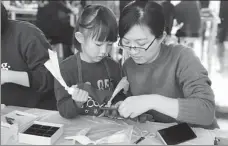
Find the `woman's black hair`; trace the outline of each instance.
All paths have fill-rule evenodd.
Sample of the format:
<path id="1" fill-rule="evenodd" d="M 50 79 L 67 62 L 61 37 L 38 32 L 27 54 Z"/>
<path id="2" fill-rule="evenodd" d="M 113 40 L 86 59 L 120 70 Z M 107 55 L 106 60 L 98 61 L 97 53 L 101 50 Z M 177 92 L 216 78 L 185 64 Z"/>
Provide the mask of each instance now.
<path id="1" fill-rule="evenodd" d="M 8 24 L 8 13 L 6 9 L 2 3 L 1 4 L 1 35 L 3 35 L 7 28 Z"/>
<path id="2" fill-rule="evenodd" d="M 161 37 L 163 34 L 165 26 L 165 20 L 162 6 L 159 4 L 155 2 L 148 1 L 141 1 L 137 0 L 132 2 L 131 2 L 126 6 L 124 8 L 120 15 L 119 24 L 119 34 L 120 38 L 123 38 L 126 33 L 135 25 L 147 25 L 153 35 L 157 38 Z"/>
<path id="3" fill-rule="evenodd" d="M 86 33 L 87 36 L 91 36 L 95 40 L 103 42 L 104 41 L 111 42 L 115 42 L 117 41 L 118 31 L 118 27 L 116 18 L 114 13 L 108 8 L 101 5 L 87 5 L 83 10 L 81 13 L 81 14 L 78 19 L 76 26 L 76 31 L 79 31 L 83 33 Z M 78 43 L 76 39 L 76 48 L 79 50 L 81 50 L 79 42 Z"/>

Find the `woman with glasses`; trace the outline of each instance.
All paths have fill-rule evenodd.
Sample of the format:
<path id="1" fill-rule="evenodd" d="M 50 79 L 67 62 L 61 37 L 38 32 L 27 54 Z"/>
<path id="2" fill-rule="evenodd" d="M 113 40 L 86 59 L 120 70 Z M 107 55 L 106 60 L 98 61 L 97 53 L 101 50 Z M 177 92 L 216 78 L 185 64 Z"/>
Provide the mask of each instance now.
<path id="1" fill-rule="evenodd" d="M 157 3 L 153 2 L 133 1 L 124 8 L 120 15 L 119 24 L 119 34 L 120 38 L 119 45 L 120 46 L 129 53 L 130 57 L 124 62 L 123 69 L 125 74 L 130 84 L 129 92 L 132 96 L 117 104 L 120 115 L 126 118 L 134 118 L 146 113 L 152 115 L 155 121 L 167 123 L 174 122 L 185 122 L 193 126 L 198 126 L 206 128 L 214 128 L 217 126 L 215 118 L 215 106 L 214 95 L 211 87 L 211 83 L 206 70 L 190 48 L 185 47 L 181 45 L 167 45 L 162 42 L 166 36 L 165 29 L 165 21 L 162 7 Z"/>

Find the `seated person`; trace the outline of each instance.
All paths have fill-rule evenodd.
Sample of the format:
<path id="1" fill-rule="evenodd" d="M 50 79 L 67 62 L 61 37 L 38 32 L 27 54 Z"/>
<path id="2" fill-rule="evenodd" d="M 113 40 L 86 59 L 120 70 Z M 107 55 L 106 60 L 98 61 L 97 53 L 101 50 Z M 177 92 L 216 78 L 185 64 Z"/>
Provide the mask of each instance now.
<path id="1" fill-rule="evenodd" d="M 2 16 L 1 27 L 1 64 L 1 103 L 7 105 L 26 107 L 34 108 L 51 109 L 56 109 L 56 102 L 54 96 L 54 82 L 53 77 L 49 71 L 45 68 L 44 64 L 49 58 L 48 50 L 50 47 L 50 45 L 42 32 L 38 28 L 31 24 L 27 22 L 12 20 L 8 20 L 7 12 L 2 3 L 1 5 L 1 12 Z"/>
<path id="2" fill-rule="evenodd" d="M 124 101 L 121 101 L 116 104 L 120 115 L 126 118 L 134 118 L 145 113 L 151 114 L 156 122 L 162 122 L 166 123 L 177 122 L 184 122 L 188 123 L 192 126 L 197 126 L 207 128 L 213 128 L 217 127 L 215 116 L 215 107 L 214 94 L 211 88 L 211 82 L 208 77 L 208 73 L 199 60 L 194 54 L 190 48 L 177 44 L 178 45 L 173 44 L 167 45 L 162 42 L 166 38 L 165 25 L 165 20 L 162 8 L 162 6 L 154 2 L 135 1 L 125 7 L 120 15 L 119 24 L 119 32 L 120 40 L 119 45 L 129 53 L 130 57 L 124 62 L 123 69 L 125 74 L 130 85 L 129 90 L 132 96 L 127 97 Z"/>
<path id="3" fill-rule="evenodd" d="M 183 23 L 183 27 L 179 29 L 176 33 L 176 36 L 179 37 L 199 37 L 200 35 L 201 22 L 200 11 L 200 2 L 198 1 L 184 1 L 182 0 L 180 3 L 175 6 L 175 19 L 177 20 L 178 24 Z M 189 13 L 190 12 L 192 13 Z"/>
<path id="4" fill-rule="evenodd" d="M 38 10 L 36 18 L 36 26 L 43 31 L 43 32 L 52 45 L 55 45 L 61 43 L 63 46 L 63 58 L 66 58 L 73 54 L 72 49 L 71 51 L 73 34 L 74 29 L 70 24 L 70 14 L 72 13 L 71 9 L 67 8 L 66 1 L 58 0 L 60 1 L 51 1 L 47 4 L 42 7 L 38 7 Z"/>
<path id="5" fill-rule="evenodd" d="M 55 85 L 55 93 L 57 101 L 57 107 L 59 112 L 61 116 L 68 119 L 77 117 L 79 115 L 90 115 L 101 116 L 104 112 L 98 108 L 110 99 L 111 95 L 121 78 L 121 74 L 120 65 L 107 56 L 112 47 L 112 44 L 117 41 L 117 36 L 118 32 L 117 27 L 117 22 L 114 13 L 109 9 L 103 6 L 97 5 L 87 5 L 84 9 L 78 19 L 77 24 L 77 32 L 75 33 L 75 37 L 77 41 L 77 45 L 78 53 L 66 59 L 60 64 L 60 68 L 62 76 L 64 80 L 68 86 L 73 88 L 73 93 L 69 94 L 61 84 L 56 80 Z M 113 103 L 116 102 L 122 97 L 121 93 L 114 99 Z M 88 98 L 91 97 L 92 99 Z"/>

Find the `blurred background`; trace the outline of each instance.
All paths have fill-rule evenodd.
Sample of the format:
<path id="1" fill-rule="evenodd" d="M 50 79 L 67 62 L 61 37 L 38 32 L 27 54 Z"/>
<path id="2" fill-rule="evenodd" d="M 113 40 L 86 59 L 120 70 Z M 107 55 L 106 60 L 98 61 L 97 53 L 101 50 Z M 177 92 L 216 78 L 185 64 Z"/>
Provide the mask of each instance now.
<path id="1" fill-rule="evenodd" d="M 216 115 L 220 128 L 228 130 L 228 96 L 227 92 L 228 86 L 228 39 L 227 35 L 228 21 L 228 1 L 219 1 L 201 0 L 189 1 L 155 0 L 163 6 L 166 22 L 166 31 L 168 35 L 165 43 L 180 43 L 191 47 L 199 58 L 207 70 L 212 81 L 212 87 L 214 91 L 217 110 Z M 112 9 L 116 16 L 117 20 L 118 20 L 120 12 L 128 2 L 132 0 L 108 1 L 86 1 L 88 0 L 75 1 L 71 0 L 67 1 L 60 0 L 56 1 L 40 0 L 12 0 L 10 1 L 2 1 L 2 2 L 8 11 L 10 19 L 28 21 L 32 23 L 42 30 L 52 46 L 52 49 L 57 51 L 60 61 L 71 55 L 75 54 L 76 52 L 74 35 L 77 18 L 84 6 L 91 4 L 99 4 L 104 5 Z M 116 42 L 111 50 L 110 55 L 113 59 L 122 64 L 129 55 L 118 47 Z"/>

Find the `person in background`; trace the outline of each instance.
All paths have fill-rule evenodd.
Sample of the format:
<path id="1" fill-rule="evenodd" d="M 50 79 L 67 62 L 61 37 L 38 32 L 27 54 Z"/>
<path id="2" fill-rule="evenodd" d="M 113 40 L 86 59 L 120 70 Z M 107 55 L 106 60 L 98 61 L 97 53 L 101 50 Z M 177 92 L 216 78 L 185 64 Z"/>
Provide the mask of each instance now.
<path id="1" fill-rule="evenodd" d="M 201 8 L 208 8 L 209 6 L 210 0 L 200 0 L 199 3 L 200 1 Z"/>
<path id="2" fill-rule="evenodd" d="M 201 42 L 202 46 L 201 44 L 202 50 L 204 50 L 204 43 L 206 39 L 206 35 L 207 23 L 206 21 L 203 21 L 202 28 L 202 44 Z M 210 1 L 208 0 L 202 0 L 198 1 L 200 2 L 201 13 L 202 11 L 202 10 L 210 8 L 209 7 L 209 5 Z M 202 52 L 201 59 L 203 59 L 203 54 Z"/>
<path id="3" fill-rule="evenodd" d="M 80 3 L 83 8 L 86 6 L 86 0 L 80 0 Z"/>
<path id="4" fill-rule="evenodd" d="M 172 0 L 164 0 L 159 3 L 162 5 L 164 13 L 165 21 L 165 30 L 167 34 L 167 35 L 171 35 L 171 31 L 173 26 L 173 22 L 175 17 L 175 9 L 174 5 L 170 2 Z"/>
<path id="5" fill-rule="evenodd" d="M 133 0 L 120 0 L 119 3 L 119 11 L 121 12 L 126 5 Z"/>
<path id="6" fill-rule="evenodd" d="M 165 20 L 165 30 L 167 34 L 166 39 L 163 41 L 168 44 L 171 43 L 177 43 L 178 38 L 175 35 L 171 34 L 172 30 L 175 17 L 175 8 L 173 4 L 172 4 L 170 0 L 162 0 L 164 1 L 160 1 L 160 3 L 163 8 Z"/>
<path id="7" fill-rule="evenodd" d="M 220 8 L 219 15 L 221 22 L 219 25 L 218 42 L 218 48 L 217 52 L 219 61 L 219 65 L 220 67 L 218 71 L 222 73 L 224 71 L 224 67 L 225 63 L 224 61 L 225 57 L 224 59 L 225 51 L 225 46 L 224 41 L 226 40 L 228 32 L 228 14 L 227 16 L 228 8 L 228 1 L 225 1 L 221 0 L 220 4 Z"/>
<path id="8" fill-rule="evenodd" d="M 123 101 L 119 101 L 116 105 L 121 116 L 128 118 L 134 118 L 145 113 L 152 115 L 156 122 L 170 123 L 175 122 L 185 122 L 192 126 L 196 127 L 213 128 L 218 127 L 215 117 L 215 107 L 214 94 L 211 88 L 211 81 L 208 77 L 208 73 L 191 49 L 179 44 L 173 44 L 167 45 L 163 43 L 166 36 L 165 27 L 165 19 L 162 6 L 155 2 L 134 1 L 125 7 L 120 15 L 119 24 L 119 38 L 120 36 L 119 46 L 126 50 L 131 56 L 124 62 L 123 69 L 129 83 L 129 94 L 132 95 L 128 97 Z"/>
<path id="9" fill-rule="evenodd" d="M 42 32 L 38 28 L 31 24 L 27 22 L 20 21 L 14 20 L 8 20 L 8 16 L 5 7 L 1 3 L 1 67 L 1 103 L 7 105 L 26 107 L 47 109 L 56 110 L 56 102 L 54 96 L 54 82 L 53 77 L 49 71 L 45 68 L 44 64 L 49 58 L 48 49 L 50 49 L 50 45 Z"/>
<path id="10" fill-rule="evenodd" d="M 176 36 L 179 37 L 198 37 L 200 34 L 201 21 L 200 14 L 200 5 L 199 1 L 184 1 L 184 0 L 175 6 L 175 18 L 179 24 L 182 23 L 184 24 L 182 28 L 177 31 Z"/>
<path id="11" fill-rule="evenodd" d="M 114 13 L 109 9 L 103 6 L 99 5 L 87 5 L 82 12 L 78 19 L 77 24 L 77 30 L 75 36 L 77 42 L 76 46 L 78 50 L 77 54 L 70 57 L 65 60 L 60 64 L 60 68 L 63 78 L 68 86 L 74 88 L 73 94 L 69 94 L 64 88 L 57 80 L 55 83 L 55 93 L 57 101 L 57 107 L 59 112 L 61 116 L 68 119 L 77 117 L 79 115 L 93 115 L 97 116 L 101 114 L 100 110 L 94 105 L 102 105 L 106 99 L 109 99 L 116 86 L 121 78 L 121 69 L 118 63 L 117 63 L 110 58 L 106 57 L 112 47 L 112 44 L 117 41 L 117 37 L 118 31 L 117 22 Z M 113 103 L 117 102 L 120 99 L 122 99 L 121 93 L 115 97 Z M 92 101 L 88 98 L 92 96 Z"/>
<path id="12" fill-rule="evenodd" d="M 71 9 L 67 8 L 66 1 L 59 0 L 61 1 L 49 1 L 48 4 L 44 5 L 43 7 L 39 7 L 38 9 L 36 22 L 36 26 L 42 30 L 49 41 L 50 40 L 51 45 L 53 45 L 61 43 L 63 46 L 63 59 L 73 55 L 73 53 L 71 49 L 72 47 L 72 38 L 74 29 L 70 24 L 70 14 L 72 13 Z"/>

